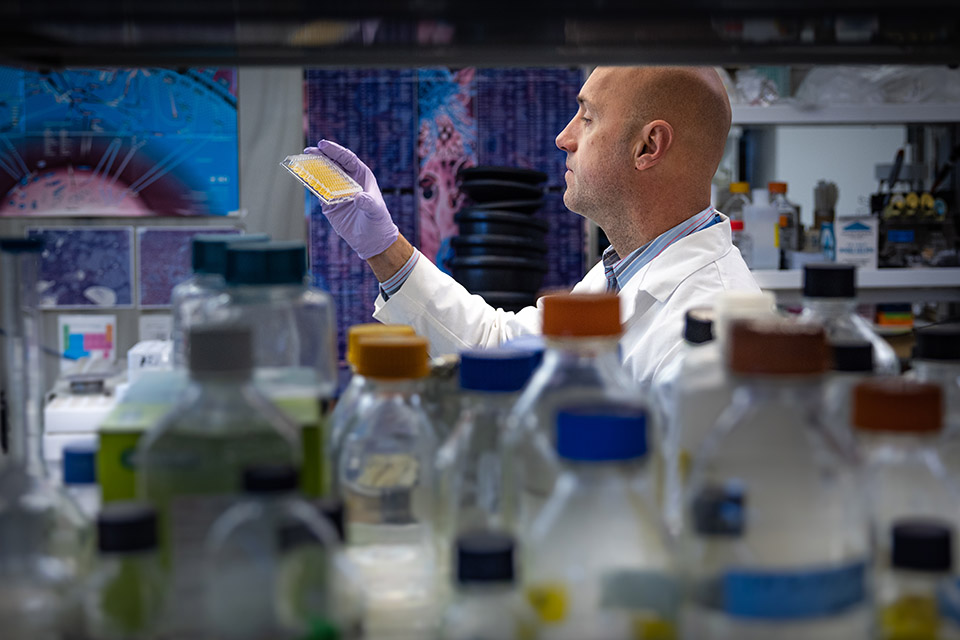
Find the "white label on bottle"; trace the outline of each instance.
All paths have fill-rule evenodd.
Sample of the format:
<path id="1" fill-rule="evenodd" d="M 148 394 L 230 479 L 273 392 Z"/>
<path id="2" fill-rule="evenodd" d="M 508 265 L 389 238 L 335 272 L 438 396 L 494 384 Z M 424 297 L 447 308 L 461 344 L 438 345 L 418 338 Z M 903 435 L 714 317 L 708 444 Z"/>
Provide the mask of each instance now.
<path id="1" fill-rule="evenodd" d="M 170 514 L 172 585 L 172 623 L 177 638 L 183 640 L 202 636 L 205 616 L 204 604 L 205 551 L 205 542 L 210 529 L 215 520 L 234 502 L 235 498 L 229 495 L 191 495 L 174 498 L 171 503 Z"/>

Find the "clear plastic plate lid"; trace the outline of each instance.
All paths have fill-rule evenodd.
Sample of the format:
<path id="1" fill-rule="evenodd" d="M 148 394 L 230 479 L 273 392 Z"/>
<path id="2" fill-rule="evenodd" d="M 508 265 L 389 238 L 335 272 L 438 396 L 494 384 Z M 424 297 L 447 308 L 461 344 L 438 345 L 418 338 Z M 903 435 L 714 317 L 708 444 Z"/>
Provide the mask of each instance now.
<path id="1" fill-rule="evenodd" d="M 337 164 L 325 156 L 316 154 L 299 154 L 286 157 L 280 164 L 296 177 L 299 181 L 325 204 L 331 204 L 351 200 L 363 191 L 362 187 Z"/>

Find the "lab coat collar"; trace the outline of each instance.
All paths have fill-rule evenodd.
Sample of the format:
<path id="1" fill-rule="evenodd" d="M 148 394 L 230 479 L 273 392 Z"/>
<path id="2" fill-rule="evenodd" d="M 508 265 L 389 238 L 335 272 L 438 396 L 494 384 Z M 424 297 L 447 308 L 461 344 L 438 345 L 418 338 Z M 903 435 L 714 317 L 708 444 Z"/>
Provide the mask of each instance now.
<path id="1" fill-rule="evenodd" d="M 720 259 L 732 250 L 732 236 L 728 217 L 718 212 L 721 217 L 720 222 L 679 240 L 667 248 L 655 259 L 641 269 L 621 292 L 621 307 L 626 315 L 640 314 L 655 302 L 664 303 L 684 280 L 698 270 Z"/>

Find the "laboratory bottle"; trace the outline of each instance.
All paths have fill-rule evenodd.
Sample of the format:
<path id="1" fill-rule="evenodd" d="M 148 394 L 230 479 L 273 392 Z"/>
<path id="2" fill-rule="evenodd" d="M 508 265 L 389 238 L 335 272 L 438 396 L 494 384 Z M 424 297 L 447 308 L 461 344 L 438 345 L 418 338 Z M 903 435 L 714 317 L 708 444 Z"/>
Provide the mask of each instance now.
<path id="1" fill-rule="evenodd" d="M 367 379 L 369 385 L 346 429 L 338 466 L 340 492 L 347 509 L 347 553 L 359 571 L 367 596 L 365 631 L 373 637 L 424 637 L 436 632 L 437 561 L 435 557 L 435 459 L 438 441 L 421 402 L 422 381 L 428 373 L 427 340 L 418 336 L 362 337 L 358 343 L 357 371 Z"/>
<path id="2" fill-rule="evenodd" d="M 158 509 L 162 557 L 171 574 L 171 633 L 177 637 L 189 638 L 202 631 L 203 611 L 203 568 L 204 542 L 209 528 L 221 513 L 235 501 L 240 490 L 243 469 L 256 464 L 299 464 L 301 456 L 296 427 L 253 385 L 253 354 L 251 332 L 247 327 L 203 325 L 190 328 L 190 384 L 177 407 L 140 438 L 136 454 L 138 462 L 137 497 Z"/>
<path id="3" fill-rule="evenodd" d="M 788 260 L 789 252 L 799 251 L 800 242 L 799 223 L 799 214 L 795 206 L 786 199 L 787 183 L 783 182 L 769 182 L 768 191 L 770 195 L 770 204 L 777 209 L 778 219 L 778 233 L 780 253 L 780 269 L 791 268 Z"/>
<path id="4" fill-rule="evenodd" d="M 744 207 L 751 204 L 749 183 L 745 182 L 732 182 L 729 186 L 730 197 L 724 202 L 720 210 L 733 221 L 737 220 L 742 222 Z"/>
<path id="5" fill-rule="evenodd" d="M 955 640 L 960 637 L 956 616 L 956 602 L 944 597 L 952 591 L 957 592 L 953 581 L 954 561 L 954 524 L 933 518 L 906 518 L 895 521 L 887 534 L 889 541 L 887 545 L 891 550 L 889 564 L 879 570 L 876 580 L 878 640 Z"/>
<path id="6" fill-rule="evenodd" d="M 461 390 L 460 409 L 453 431 L 437 452 L 438 505 L 437 510 L 438 547 L 443 550 L 449 549 L 460 532 L 481 528 L 504 530 L 507 526 L 503 506 L 504 480 L 504 452 L 502 439 L 506 420 L 520 392 L 532 375 L 536 357 L 533 352 L 502 349 L 466 351 L 460 354 L 459 385 Z M 441 551 L 441 563 L 446 564 L 447 553 Z M 446 575 L 445 566 L 440 575 Z"/>
<path id="7" fill-rule="evenodd" d="M 334 406 L 329 418 L 326 448 L 328 453 L 331 494 L 338 495 L 338 475 L 336 466 L 341 448 L 341 443 L 346 427 L 356 410 L 358 400 L 365 391 L 367 384 L 366 378 L 357 372 L 358 345 L 360 338 L 392 335 L 407 336 L 415 335 L 414 329 L 408 325 L 396 324 L 364 323 L 351 326 L 347 334 L 347 347 L 345 356 L 352 373 L 350 380 Z"/>
<path id="8" fill-rule="evenodd" d="M 853 428 L 851 421 L 853 402 L 853 389 L 860 382 L 874 376 L 873 346 L 867 341 L 834 342 L 830 347 L 832 354 L 832 365 L 824 385 L 824 397 L 823 402 L 824 420 L 827 425 L 848 432 Z"/>
<path id="9" fill-rule="evenodd" d="M 174 287 L 171 293 L 171 306 L 173 353 L 174 367 L 187 368 L 189 347 L 186 341 L 186 330 L 197 322 L 202 316 L 202 308 L 205 302 L 222 291 L 224 284 L 223 276 L 226 268 L 226 246 L 231 243 L 264 242 L 270 240 L 267 234 L 248 234 L 244 235 L 224 234 L 199 234 L 191 238 L 191 256 L 192 276 Z"/>
<path id="10" fill-rule="evenodd" d="M 694 311 L 689 317 L 690 335 L 680 353 L 655 376 L 653 388 L 662 430 L 664 469 L 664 494 L 662 498 L 665 520 L 672 534 L 677 535 L 682 527 L 683 495 L 692 456 L 732 397 L 733 386 L 722 356 L 727 341 L 726 336 L 730 323 L 738 319 L 773 316 L 775 312 L 775 299 L 772 293 L 725 291 L 715 295 L 711 319 L 711 333 L 715 339 L 694 346 L 690 340 L 705 338 L 705 314 Z"/>
<path id="11" fill-rule="evenodd" d="M 82 590 L 84 626 L 87 640 L 151 640 L 161 637 L 166 593 L 166 580 L 159 553 L 156 510 L 146 504 L 134 502 L 114 502 L 104 506 L 97 516 L 97 543 L 98 555 L 93 569 Z"/>
<path id="12" fill-rule="evenodd" d="M 526 530 L 552 491 L 559 469 L 554 450 L 557 412 L 558 406 L 612 400 L 646 406 L 646 399 L 620 363 L 619 342 L 622 333 L 619 298 L 612 294 L 561 294 L 542 297 L 542 332 L 545 344 L 543 361 L 521 393 L 507 419 L 507 432 L 505 437 L 508 504 L 504 505 L 509 526 L 522 532 Z"/>
<path id="13" fill-rule="evenodd" d="M 340 543 L 334 526 L 310 503 L 300 496 L 298 473 L 294 467 L 281 464 L 250 466 L 242 474 L 243 496 L 211 525 L 205 546 L 205 596 L 208 636 L 222 640 L 276 640 L 318 637 L 321 629 L 336 638 L 359 638 L 362 611 L 357 578 L 339 554 Z"/>
<path id="14" fill-rule="evenodd" d="M 209 321 L 235 323 L 248 327 L 252 333 L 255 384 L 290 418 L 299 425 L 303 452 L 301 479 L 305 493 L 318 497 L 329 492 L 325 462 L 329 457 L 325 449 L 326 424 L 338 386 L 336 332 L 334 305 L 330 295 L 305 283 L 307 260 L 305 245 L 294 242 L 260 242 L 228 245 L 226 253 L 225 290 L 206 304 L 205 313 Z"/>
<path id="15" fill-rule="evenodd" d="M 960 484 L 946 469 L 938 451 L 942 427 L 942 395 L 939 386 L 893 377 L 883 377 L 864 381 L 854 387 L 852 420 L 864 468 L 864 477 L 877 547 L 876 556 L 883 565 L 890 554 L 888 533 L 894 521 L 906 517 L 936 517 L 947 519 L 955 528 L 960 525 Z"/>
<path id="16" fill-rule="evenodd" d="M 96 463 L 97 447 L 95 443 L 76 443 L 65 446 L 62 453 L 62 480 L 65 490 L 89 522 L 94 522 L 100 509 L 101 497 L 101 491 L 96 479 Z"/>
<path id="17" fill-rule="evenodd" d="M 87 567 L 93 534 L 79 509 L 69 496 L 48 479 L 41 447 L 42 409 L 44 390 L 39 340 L 43 334 L 37 294 L 39 259 L 44 244 L 39 240 L 19 238 L 0 238 L 0 276 L 3 296 L 0 302 L 0 325 L 4 329 L 3 342 L 7 444 L 6 454 L 0 454 L 0 635 L 11 638 L 37 640 L 60 640 L 61 626 L 67 616 L 66 594 L 75 580 Z"/>
<path id="18" fill-rule="evenodd" d="M 696 519 L 704 504 L 723 506 L 728 495 L 736 496 L 724 518 L 731 518 L 726 536 L 704 531 L 702 524 L 685 525 L 682 538 L 685 577 L 690 593 L 702 595 L 686 601 L 682 638 L 721 640 L 867 640 L 871 627 L 868 581 L 871 540 L 867 509 L 853 438 L 842 438 L 820 421 L 823 377 L 829 366 L 830 353 L 823 328 L 786 317 L 736 321 L 730 328 L 727 362 L 735 385 L 733 399 L 694 456 L 686 499 L 686 517 Z M 724 562 L 700 560 L 720 555 Z"/>
<path id="19" fill-rule="evenodd" d="M 738 249 L 744 261 L 748 267 L 752 267 L 753 259 L 753 242 L 751 237 L 745 228 L 745 224 L 743 220 L 730 220 L 731 230 L 731 237 L 733 245 Z"/>
<path id="20" fill-rule="evenodd" d="M 866 320 L 857 313 L 856 267 L 852 265 L 833 263 L 804 264 L 803 294 L 801 318 L 819 323 L 825 327 L 829 344 L 868 341 L 873 347 L 873 360 L 876 373 L 884 375 L 897 375 L 900 371 L 899 361 L 891 345 L 877 334 Z"/>
<path id="21" fill-rule="evenodd" d="M 916 329 L 915 334 L 916 341 L 913 352 L 910 371 L 906 374 L 909 378 L 939 384 L 942 388 L 944 396 L 945 424 L 945 436 L 950 442 L 950 448 L 960 447 L 960 324 L 944 324 Z M 958 462 L 955 466 L 951 460 L 951 467 L 960 472 L 960 450 L 954 454 Z"/>
<path id="22" fill-rule="evenodd" d="M 459 413 L 460 404 L 459 399 L 459 375 L 460 359 L 458 354 L 446 354 L 432 358 L 429 363 L 429 373 L 423 383 L 423 403 L 424 409 L 430 419 L 435 431 L 439 442 L 444 442 L 449 436 Z"/>
<path id="23" fill-rule="evenodd" d="M 516 571 L 516 544 L 513 536 L 493 530 L 478 529 L 464 532 L 457 536 L 455 546 L 455 595 L 445 611 L 441 625 L 440 640 L 536 640 L 538 629 L 536 614 L 519 589 Z"/>
<path id="24" fill-rule="evenodd" d="M 541 638 L 606 640 L 674 638 L 682 591 L 670 542 L 659 515 L 648 439 L 649 429 L 647 411 L 637 407 L 607 403 L 560 410 L 556 426 L 556 452 L 564 467 L 548 500 L 528 532 L 524 549 L 524 582 L 526 593 L 541 621 Z"/>

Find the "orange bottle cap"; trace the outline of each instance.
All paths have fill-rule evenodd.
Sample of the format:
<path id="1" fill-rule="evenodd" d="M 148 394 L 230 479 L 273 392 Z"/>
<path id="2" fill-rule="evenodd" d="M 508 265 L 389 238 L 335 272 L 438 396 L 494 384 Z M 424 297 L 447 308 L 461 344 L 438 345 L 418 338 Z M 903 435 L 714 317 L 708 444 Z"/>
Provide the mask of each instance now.
<path id="1" fill-rule="evenodd" d="M 831 355 L 824 330 L 821 325 L 784 318 L 765 318 L 736 321 L 730 328 L 729 364 L 732 373 L 750 375 L 798 375 L 821 374 L 829 370 Z"/>
<path id="2" fill-rule="evenodd" d="M 428 342 L 424 337 L 391 335 L 389 336 L 371 336 L 358 338 L 356 352 L 356 370 L 359 375 L 372 378 L 391 379 L 406 379 L 421 378 L 429 375 Z"/>
<path id="3" fill-rule="evenodd" d="M 410 325 L 396 324 L 384 324 L 378 323 L 372 323 L 356 324 L 348 328 L 346 361 L 356 368 L 356 357 L 357 343 L 361 337 L 396 335 L 407 336 L 417 335 Z"/>
<path id="4" fill-rule="evenodd" d="M 768 191 L 771 193 L 780 193 L 785 194 L 787 191 L 787 182 L 769 182 L 768 185 Z"/>
<path id="5" fill-rule="evenodd" d="M 854 426 L 863 431 L 911 433 L 937 433 L 943 428 L 943 405 L 941 388 L 935 384 L 891 377 L 867 380 L 860 383 L 854 388 L 853 399 L 852 422 Z"/>
<path id="6" fill-rule="evenodd" d="M 729 188 L 730 194 L 745 194 L 749 193 L 750 187 L 748 182 L 731 182 Z"/>
<path id="7" fill-rule="evenodd" d="M 617 294 L 568 294 L 550 295 L 542 297 L 543 311 L 543 335 L 549 337 L 590 337 L 619 336 L 622 332 L 620 317 L 620 302 Z"/>

